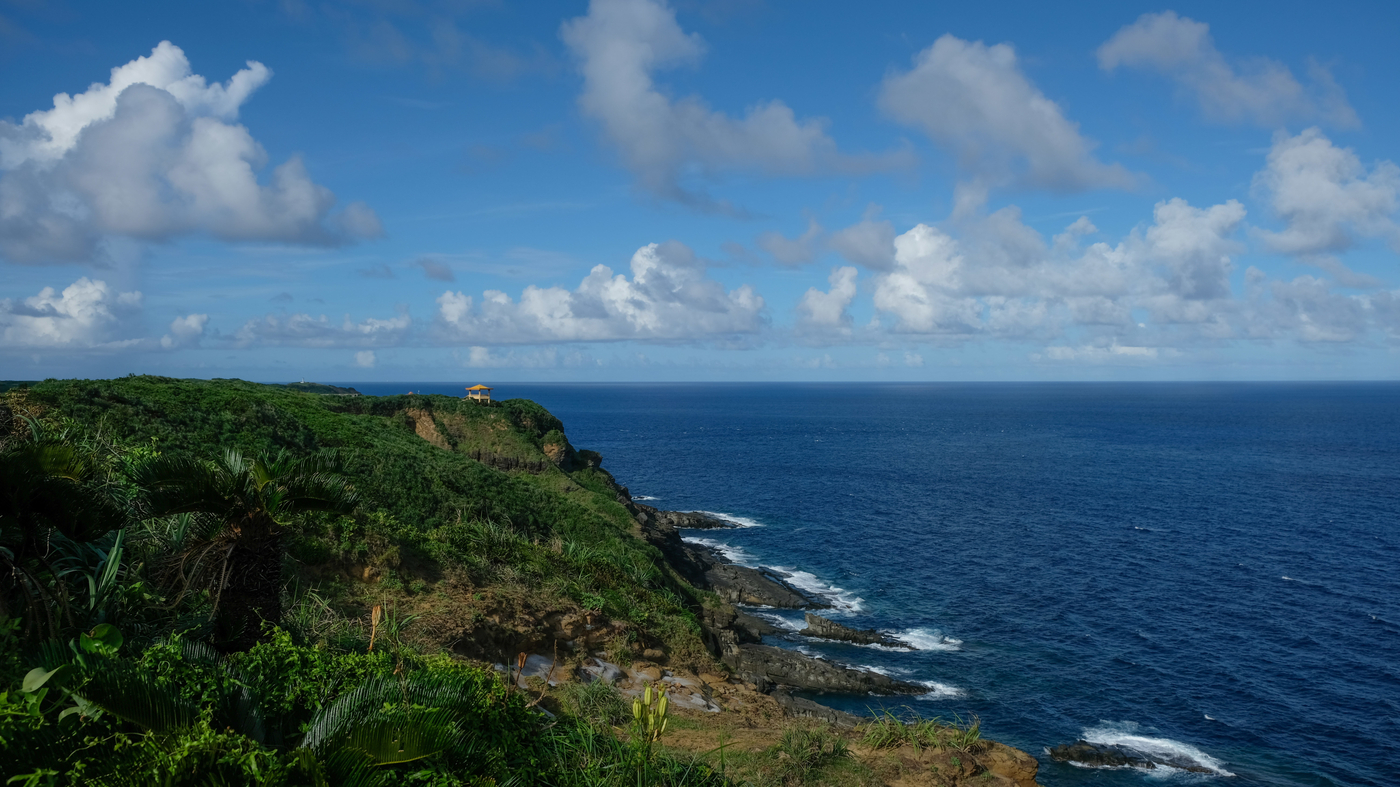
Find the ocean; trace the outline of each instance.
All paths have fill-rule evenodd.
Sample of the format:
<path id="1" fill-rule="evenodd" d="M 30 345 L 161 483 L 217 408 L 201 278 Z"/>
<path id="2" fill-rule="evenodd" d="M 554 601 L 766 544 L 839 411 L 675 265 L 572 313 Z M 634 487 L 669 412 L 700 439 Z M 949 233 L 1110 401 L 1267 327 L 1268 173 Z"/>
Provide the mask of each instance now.
<path id="1" fill-rule="evenodd" d="M 721 548 L 737 562 L 774 568 L 833 605 L 832 617 L 848 625 L 885 630 L 921 648 L 910 651 L 838 644 L 792 636 L 773 643 L 926 684 L 929 693 L 886 703 L 906 713 L 981 721 L 983 734 L 1038 755 L 1044 785 L 1131 785 L 1161 782 L 1285 786 L 1400 784 L 1400 384 L 761 384 L 497 385 L 497 398 L 532 398 L 560 417 L 574 446 L 600 451 L 606 468 L 639 499 L 664 509 L 710 511 L 745 527 L 686 533 Z M 1089 769 L 1050 761 L 1046 748 L 1082 739 L 1154 751 L 1212 771 Z M 417 392 L 459 395 L 464 384 L 356 384 L 366 394 Z M 880 709 L 877 697 L 821 698 L 854 713 Z M 781 626 L 801 628 L 801 613 L 767 612 Z"/>

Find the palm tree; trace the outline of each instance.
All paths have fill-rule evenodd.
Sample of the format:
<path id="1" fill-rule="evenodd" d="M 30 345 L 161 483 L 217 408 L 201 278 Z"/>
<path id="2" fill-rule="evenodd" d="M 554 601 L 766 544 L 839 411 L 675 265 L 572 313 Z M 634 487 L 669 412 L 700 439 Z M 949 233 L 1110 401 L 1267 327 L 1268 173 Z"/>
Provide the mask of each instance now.
<path id="1" fill-rule="evenodd" d="M 320 456 L 297 458 L 285 453 L 251 459 L 230 448 L 213 464 L 177 456 L 156 458 L 137 469 L 132 478 L 143 491 L 140 502 L 141 514 L 151 518 L 183 514 L 204 515 L 190 530 L 169 568 L 181 594 L 195 587 L 207 587 L 212 593 L 217 633 L 223 647 L 232 651 L 246 650 L 261 640 L 262 621 L 280 622 L 282 531 L 296 515 L 312 512 L 350 513 L 358 503 L 357 495 L 343 477 L 337 474 L 331 458 Z"/>

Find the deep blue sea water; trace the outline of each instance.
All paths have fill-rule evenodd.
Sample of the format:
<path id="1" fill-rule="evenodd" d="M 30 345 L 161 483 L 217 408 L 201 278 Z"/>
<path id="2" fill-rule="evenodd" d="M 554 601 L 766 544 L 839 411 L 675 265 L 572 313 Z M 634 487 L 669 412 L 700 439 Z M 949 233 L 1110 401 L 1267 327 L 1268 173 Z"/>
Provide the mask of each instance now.
<path id="1" fill-rule="evenodd" d="M 900 700 L 925 715 L 981 717 L 984 734 L 1040 755 L 1044 785 L 1134 785 L 1161 781 L 1239 785 L 1400 785 L 1400 384 L 750 384 L 556 385 L 499 385 L 496 396 L 533 398 L 563 419 L 573 445 L 600 451 L 617 480 L 661 508 L 718 512 L 752 527 L 687 534 L 721 544 L 740 561 L 786 570 L 803 587 L 829 596 L 845 624 L 889 630 L 924 646 L 912 653 L 795 638 L 777 643 L 929 684 L 927 697 Z M 1080 738 L 1170 751 L 1234 777 L 1086 769 L 1050 762 L 1043 749 Z M 462 384 L 358 385 L 365 393 L 460 393 Z M 825 699 L 857 712 L 874 707 L 872 698 Z"/>

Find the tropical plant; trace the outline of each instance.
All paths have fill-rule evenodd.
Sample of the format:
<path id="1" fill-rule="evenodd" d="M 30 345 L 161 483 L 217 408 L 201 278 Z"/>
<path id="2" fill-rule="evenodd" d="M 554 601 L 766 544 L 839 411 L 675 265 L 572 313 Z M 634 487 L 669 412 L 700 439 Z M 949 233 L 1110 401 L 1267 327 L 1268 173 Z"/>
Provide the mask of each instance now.
<path id="1" fill-rule="evenodd" d="M 186 514 L 203 515 L 188 527 L 179 549 L 166 564 L 165 579 L 177 589 L 177 599 L 190 590 L 204 588 L 211 592 L 218 641 L 226 650 L 244 651 L 261 639 L 264 620 L 275 624 L 281 619 L 281 571 L 284 529 L 296 516 L 311 512 L 351 513 L 359 498 L 337 470 L 332 457 L 322 455 L 299 458 L 285 452 L 251 459 L 230 448 L 211 464 L 180 456 L 159 456 L 133 470 L 133 480 L 141 490 L 139 508 L 144 516 L 152 518 Z"/>
<path id="2" fill-rule="evenodd" d="M 23 615 L 27 634 L 57 636 L 62 627 L 75 625 L 67 585 L 57 580 L 61 572 L 52 563 L 54 536 L 79 544 L 97 539 L 125 523 L 125 511 L 94 485 L 93 463 L 79 449 L 46 438 L 37 424 L 31 423 L 34 441 L 6 444 L 0 455 L 0 615 Z"/>

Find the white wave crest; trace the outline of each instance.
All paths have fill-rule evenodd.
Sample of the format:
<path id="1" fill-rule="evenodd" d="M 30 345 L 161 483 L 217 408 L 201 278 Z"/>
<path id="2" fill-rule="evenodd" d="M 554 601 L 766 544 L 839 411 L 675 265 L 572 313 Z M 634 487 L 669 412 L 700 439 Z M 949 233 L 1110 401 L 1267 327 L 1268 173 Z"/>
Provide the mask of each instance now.
<path id="1" fill-rule="evenodd" d="M 649 501 L 662 499 L 656 496 L 640 495 L 632 495 L 632 500 L 637 501 Z"/>
<path id="2" fill-rule="evenodd" d="M 903 668 L 878 666 L 874 665 L 858 664 L 857 668 L 889 677 L 896 678 L 913 674 L 913 670 Z"/>
<path id="3" fill-rule="evenodd" d="M 1153 737 L 1142 734 L 1136 722 L 1101 722 L 1099 726 L 1085 730 L 1081 738 L 1092 744 L 1119 746 L 1148 755 L 1160 764 L 1169 766 L 1173 763 L 1204 768 L 1219 776 L 1233 776 L 1234 774 L 1225 769 L 1220 761 L 1191 745 L 1170 739 Z"/>
<path id="4" fill-rule="evenodd" d="M 755 616 L 773 624 L 780 628 L 795 631 L 799 631 L 805 628 L 805 622 L 792 620 L 780 613 L 765 609 L 753 608 L 744 608 Z"/>
<path id="5" fill-rule="evenodd" d="M 918 695 L 914 699 L 931 701 L 955 698 L 965 696 L 965 691 L 960 688 L 936 681 L 929 680 L 917 682 L 931 690 L 927 693 Z"/>
<path id="6" fill-rule="evenodd" d="M 709 511 L 702 510 L 697 513 L 705 514 L 729 523 L 741 528 L 759 527 L 763 527 L 764 524 L 754 519 L 721 512 Z"/>
<path id="7" fill-rule="evenodd" d="M 683 536 L 682 541 L 707 547 L 716 551 L 726 559 L 735 564 L 752 568 L 756 567 L 755 558 L 742 548 L 717 540 L 691 536 Z"/>
<path id="8" fill-rule="evenodd" d="M 922 651 L 960 651 L 961 640 L 944 635 L 941 631 L 935 628 L 915 628 L 906 631 L 893 633 L 892 636 L 909 644 Z"/>
<path id="9" fill-rule="evenodd" d="M 845 590 L 822 580 L 809 572 L 781 566 L 768 566 L 768 568 L 782 575 L 785 581 L 798 590 L 818 598 L 832 606 L 831 612 L 855 614 L 864 610 L 864 600 Z"/>

